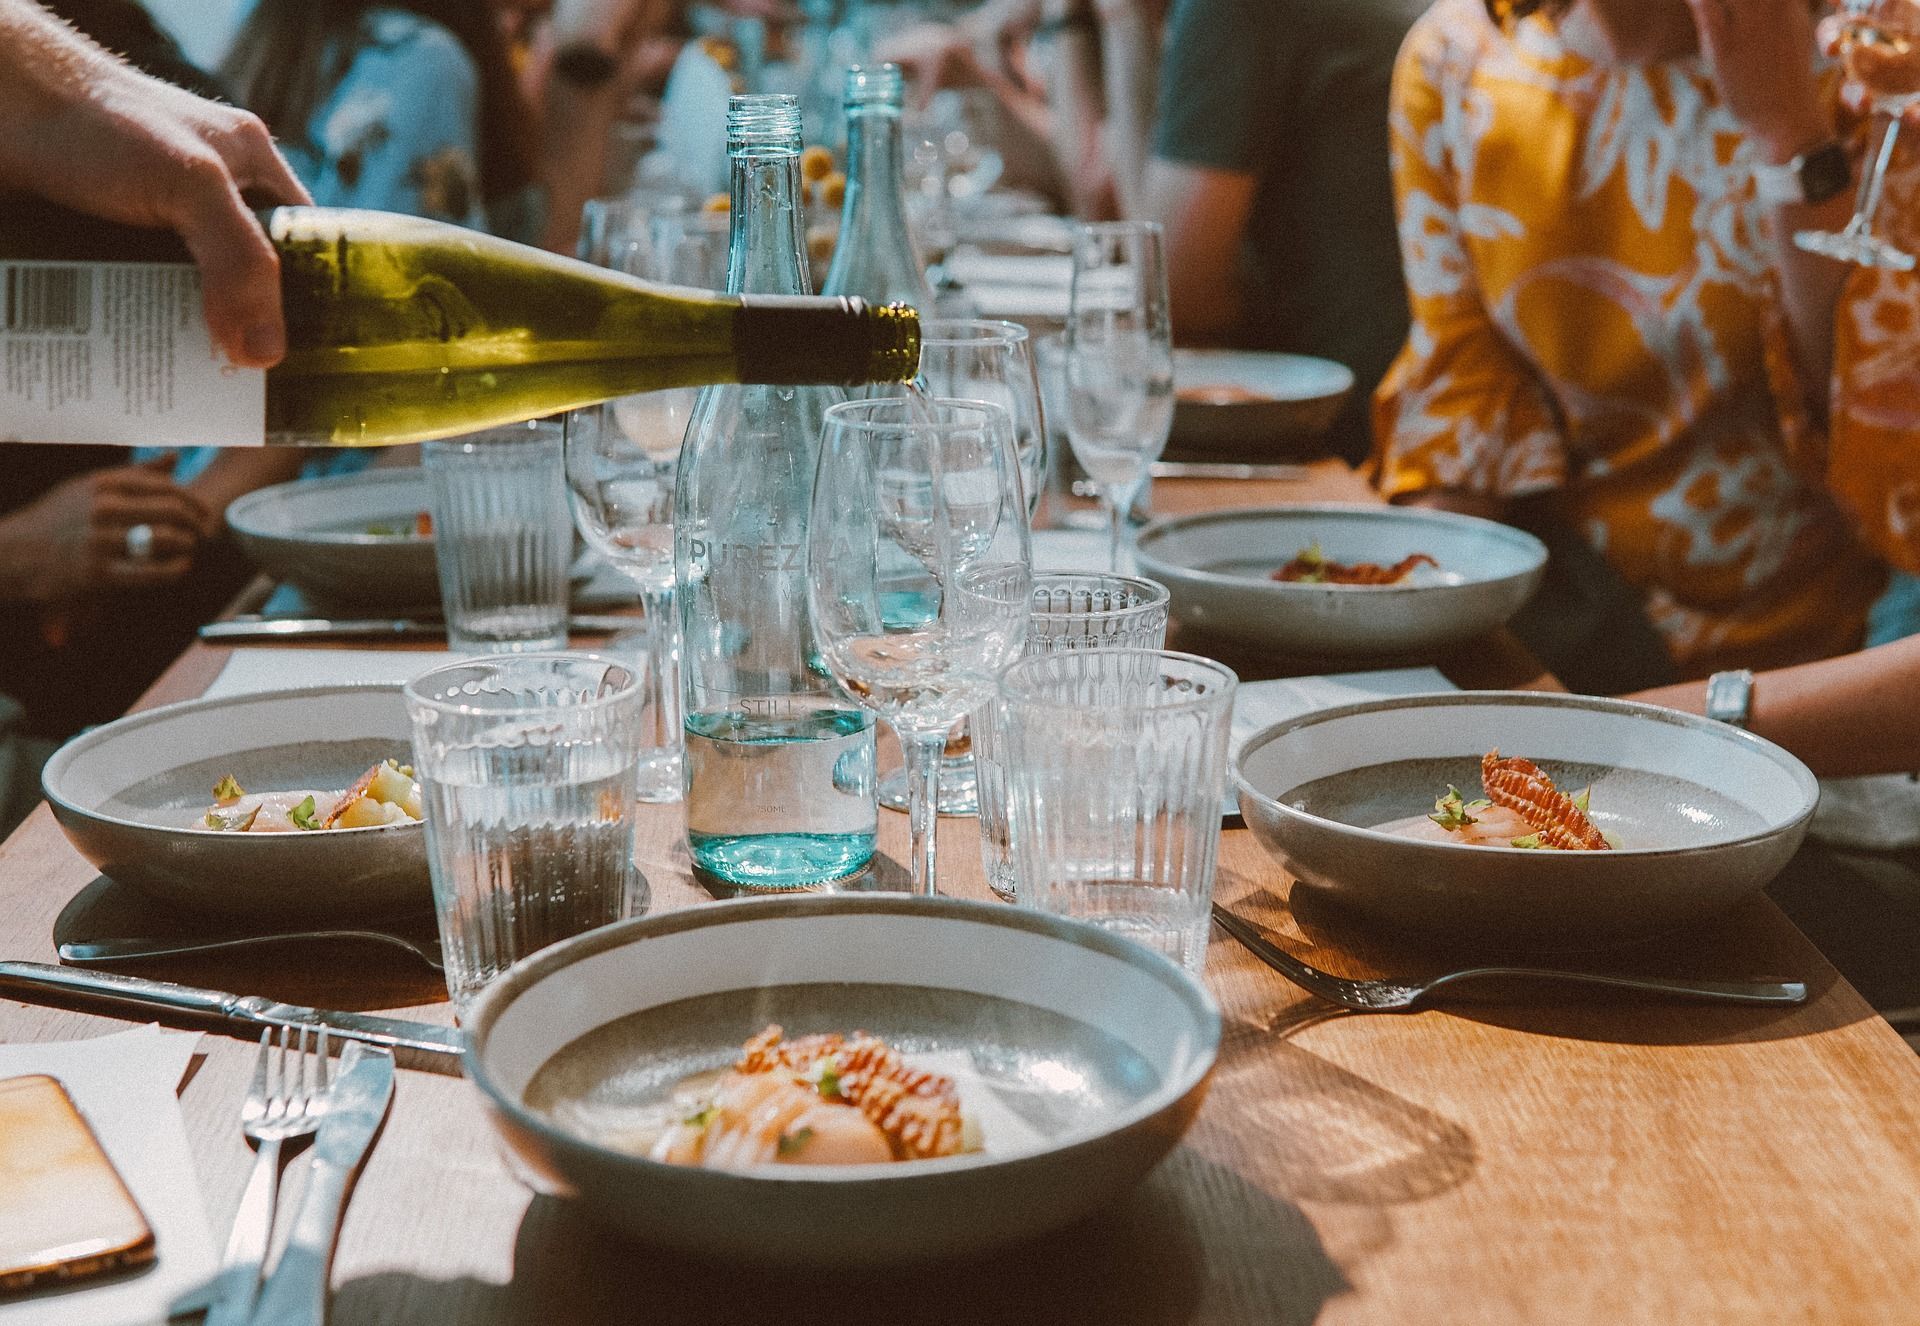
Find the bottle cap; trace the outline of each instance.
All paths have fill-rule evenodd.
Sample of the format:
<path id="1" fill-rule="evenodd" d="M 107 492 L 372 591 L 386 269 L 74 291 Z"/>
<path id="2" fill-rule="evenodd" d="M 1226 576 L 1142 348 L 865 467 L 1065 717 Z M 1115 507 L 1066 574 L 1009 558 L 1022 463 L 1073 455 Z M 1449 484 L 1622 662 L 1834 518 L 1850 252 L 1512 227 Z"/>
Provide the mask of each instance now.
<path id="1" fill-rule="evenodd" d="M 759 153 L 800 152 L 802 124 L 797 97 L 789 94 L 752 94 L 732 96 L 729 101 L 727 124 L 728 151 L 735 154 L 744 151 Z"/>
<path id="2" fill-rule="evenodd" d="M 904 103 L 905 81 L 901 68 L 892 62 L 875 66 L 854 65 L 847 70 L 844 94 L 844 106 L 849 113 L 870 109 L 900 111 Z"/>

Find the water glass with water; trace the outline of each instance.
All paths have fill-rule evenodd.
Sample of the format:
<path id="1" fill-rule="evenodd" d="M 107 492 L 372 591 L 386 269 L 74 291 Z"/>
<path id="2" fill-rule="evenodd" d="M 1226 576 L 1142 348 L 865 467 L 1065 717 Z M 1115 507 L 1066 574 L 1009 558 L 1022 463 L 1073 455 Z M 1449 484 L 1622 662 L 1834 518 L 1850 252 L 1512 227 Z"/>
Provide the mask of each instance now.
<path id="1" fill-rule="evenodd" d="M 1238 679 L 1231 670 L 1211 660 L 1168 651 L 1095 649 L 1027 657 L 1004 672 L 1000 684 L 1003 722 L 997 736 L 1005 753 L 1013 850 L 1022 904 L 1097 924 L 1157 949 L 1197 973 L 1203 966 L 1218 842 L 1232 702 Z"/>
<path id="2" fill-rule="evenodd" d="M 1165 645 L 1170 595 L 1166 587 L 1149 579 L 1112 573 L 1035 573 L 1025 656 L 1094 649 L 1160 649 Z M 1016 873 L 1010 843 L 1004 754 L 998 741 L 995 708 L 990 704 L 977 711 L 972 720 L 983 867 L 990 889 L 1005 901 L 1017 900 Z"/>
<path id="3" fill-rule="evenodd" d="M 526 654 L 451 664 L 426 673 L 403 688 L 413 730 L 414 767 L 422 787 L 430 871 L 450 994 L 462 1015 L 482 988 L 516 961 L 552 943 L 626 917 L 639 884 L 633 864 L 633 822 L 639 726 L 643 700 L 638 676 L 620 664 L 583 654 Z"/>
<path id="4" fill-rule="evenodd" d="M 566 487 L 562 423 L 538 420 L 424 444 L 422 462 L 427 477 L 442 601 L 450 648 L 456 653 L 539 652 L 563 648 L 566 643 L 573 528 Z"/>

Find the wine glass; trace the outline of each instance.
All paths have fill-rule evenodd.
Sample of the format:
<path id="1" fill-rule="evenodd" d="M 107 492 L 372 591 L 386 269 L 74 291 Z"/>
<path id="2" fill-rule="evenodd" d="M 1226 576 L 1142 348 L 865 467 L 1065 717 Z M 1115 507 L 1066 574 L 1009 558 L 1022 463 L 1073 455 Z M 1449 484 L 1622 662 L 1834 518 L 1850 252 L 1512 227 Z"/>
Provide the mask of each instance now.
<path id="1" fill-rule="evenodd" d="M 1026 329 L 1013 322 L 979 319 L 923 319 L 919 387 L 936 397 L 985 401 L 1003 406 L 1011 417 L 1028 515 L 1032 515 L 1043 492 L 1046 472 L 1046 432 L 1036 370 Z M 979 802 L 965 723 L 955 729 L 943 756 L 938 783 L 938 814 L 961 816 L 975 814 Z M 879 803 L 896 810 L 908 809 L 907 776 L 903 769 L 880 782 Z"/>
<path id="2" fill-rule="evenodd" d="M 1010 415 L 998 404 L 916 396 L 843 402 L 827 411 L 808 531 L 808 576 L 813 634 L 826 668 L 857 702 L 890 724 L 899 739 L 907 764 L 913 888 L 926 897 L 934 894 L 936 801 L 941 753 L 950 729 L 992 692 L 998 672 L 1021 653 L 1030 606 L 1031 564 L 1029 523 Z"/>
<path id="3" fill-rule="evenodd" d="M 1837 7 L 1838 45 L 1849 80 L 1865 91 L 1874 109 L 1889 118 L 1858 191 L 1854 215 L 1840 232 L 1800 231 L 1793 239 L 1799 248 L 1847 263 L 1900 271 L 1913 270 L 1917 259 L 1874 233 L 1874 225 L 1905 112 L 1920 104 L 1920 0 L 1841 0 Z"/>
<path id="4" fill-rule="evenodd" d="M 616 637 L 610 648 L 644 657 L 645 699 L 641 739 L 645 752 L 640 765 L 639 796 L 642 801 L 673 801 L 683 794 L 684 742 L 680 671 L 680 624 L 675 599 L 674 509 L 679 455 L 698 390 L 676 388 L 627 396 L 571 414 L 567 433 L 566 472 L 576 524 L 587 544 L 636 584 L 643 602 L 644 630 Z M 653 215 L 646 227 L 610 228 L 605 264 L 649 279 L 714 288 L 724 285 L 726 239 L 720 238 L 717 257 L 703 228 L 690 243 L 670 223 L 682 213 Z"/>
<path id="5" fill-rule="evenodd" d="M 1173 378 L 1168 289 L 1160 226 L 1151 223 L 1113 222 L 1077 227 L 1069 313 L 1064 339 L 1068 438 L 1074 457 L 1096 486 L 1108 519 L 1110 569 L 1118 570 L 1125 518 L 1150 467 L 1165 447 L 1173 415 Z"/>

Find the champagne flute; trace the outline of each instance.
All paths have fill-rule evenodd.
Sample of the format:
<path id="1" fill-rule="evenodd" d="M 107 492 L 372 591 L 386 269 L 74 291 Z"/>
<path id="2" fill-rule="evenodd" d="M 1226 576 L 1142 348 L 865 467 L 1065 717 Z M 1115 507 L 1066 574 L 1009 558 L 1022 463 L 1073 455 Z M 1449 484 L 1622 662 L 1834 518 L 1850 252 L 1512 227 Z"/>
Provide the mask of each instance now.
<path id="1" fill-rule="evenodd" d="M 1837 12 L 1840 51 L 1849 79 L 1865 91 L 1875 109 L 1889 118 L 1858 191 L 1854 215 L 1840 232 L 1800 231 L 1793 239 L 1801 249 L 1855 265 L 1902 271 L 1913 270 L 1917 259 L 1874 233 L 1874 225 L 1905 113 L 1920 103 L 1920 0 L 1840 0 Z"/>
<path id="2" fill-rule="evenodd" d="M 1046 433 L 1037 374 L 1026 329 L 1013 322 L 983 319 L 923 319 L 919 386 L 935 397 L 985 401 L 1003 406 L 1011 417 L 1029 518 L 1043 493 L 1047 466 Z M 964 722 L 954 730 L 943 757 L 938 782 L 938 814 L 964 816 L 977 813 L 978 799 L 968 733 Z M 899 811 L 908 809 L 907 776 L 903 769 L 882 780 L 878 792 L 880 804 Z"/>
<path id="3" fill-rule="evenodd" d="M 1166 445 L 1173 411 L 1173 377 L 1168 288 L 1160 226 L 1150 223 L 1118 222 L 1083 225 L 1077 229 L 1068 321 L 1065 334 L 1068 439 L 1074 456 L 1096 486 L 1108 518 L 1110 569 L 1118 571 L 1126 515 L 1151 467 Z"/>
<path id="4" fill-rule="evenodd" d="M 808 531 L 808 576 L 812 629 L 823 663 L 851 696 L 894 728 L 907 761 L 913 888 L 925 897 L 935 892 L 936 803 L 941 753 L 950 729 L 992 692 L 998 672 L 1021 653 L 1030 606 L 1031 564 L 1029 521 L 1010 415 L 993 403 L 909 396 L 846 402 L 828 409 Z"/>

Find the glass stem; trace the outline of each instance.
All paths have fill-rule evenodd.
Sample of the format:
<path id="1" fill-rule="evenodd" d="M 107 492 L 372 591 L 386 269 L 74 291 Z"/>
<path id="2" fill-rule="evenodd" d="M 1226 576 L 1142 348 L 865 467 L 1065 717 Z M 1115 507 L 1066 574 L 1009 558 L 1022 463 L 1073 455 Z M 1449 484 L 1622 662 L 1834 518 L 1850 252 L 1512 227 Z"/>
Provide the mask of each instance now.
<path id="1" fill-rule="evenodd" d="M 649 745 L 655 749 L 676 749 L 684 738 L 681 731 L 683 720 L 679 658 L 680 651 L 679 624 L 674 587 L 670 584 L 662 590 L 650 587 L 642 589 L 643 611 L 647 620 L 646 701 L 649 714 Z"/>
<path id="2" fill-rule="evenodd" d="M 1869 235 L 1875 233 L 1874 221 L 1884 189 L 1885 179 L 1898 139 L 1903 117 L 1896 113 L 1890 117 L 1869 171 L 1863 180 L 1856 210 L 1856 221 L 1863 232 Z"/>
<path id="3" fill-rule="evenodd" d="M 1123 544 L 1123 534 L 1127 513 L 1126 493 L 1117 489 L 1107 489 L 1102 492 L 1109 519 L 1109 571 L 1117 573 L 1121 570 L 1120 557 Z"/>
<path id="4" fill-rule="evenodd" d="M 901 734 L 908 784 L 913 890 L 918 896 L 931 897 L 935 895 L 937 802 L 940 758 L 945 744 L 945 733 L 936 732 Z"/>

